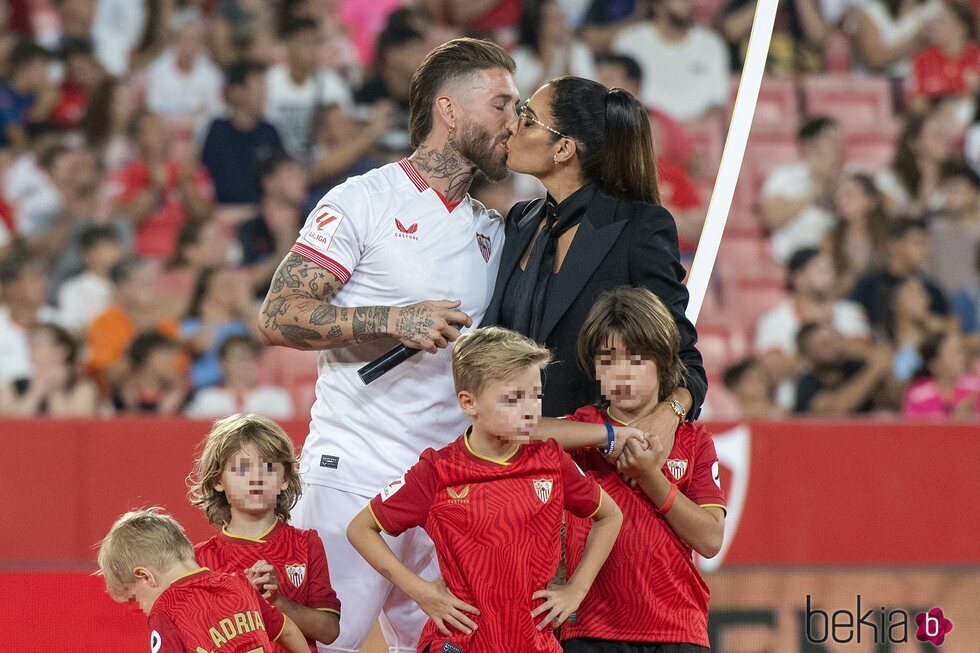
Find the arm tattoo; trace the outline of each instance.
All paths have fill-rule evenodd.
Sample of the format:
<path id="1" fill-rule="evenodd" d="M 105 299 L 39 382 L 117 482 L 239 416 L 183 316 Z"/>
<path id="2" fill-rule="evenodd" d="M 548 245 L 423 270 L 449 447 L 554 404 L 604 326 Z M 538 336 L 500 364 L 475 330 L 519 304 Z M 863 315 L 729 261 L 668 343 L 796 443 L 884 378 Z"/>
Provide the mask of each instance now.
<path id="1" fill-rule="evenodd" d="M 461 200 L 468 190 L 476 171 L 475 166 L 464 158 L 454 144 L 450 141 L 445 144 L 441 151 L 436 149 L 423 146 L 419 147 L 411 157 L 414 164 L 421 170 L 436 179 L 444 179 L 448 180 L 446 195 L 447 201 L 452 202 Z"/>
<path id="2" fill-rule="evenodd" d="M 366 307 L 364 308 L 355 308 L 352 323 L 353 334 L 355 342 L 360 343 L 370 341 L 385 336 L 390 307 Z"/>

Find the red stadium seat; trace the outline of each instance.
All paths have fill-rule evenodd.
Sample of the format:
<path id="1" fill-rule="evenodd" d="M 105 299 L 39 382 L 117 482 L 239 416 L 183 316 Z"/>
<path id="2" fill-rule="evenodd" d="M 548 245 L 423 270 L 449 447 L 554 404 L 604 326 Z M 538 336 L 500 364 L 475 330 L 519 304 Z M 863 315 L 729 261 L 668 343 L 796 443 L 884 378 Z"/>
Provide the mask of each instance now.
<path id="1" fill-rule="evenodd" d="M 799 125 L 800 108 L 799 95 L 799 90 L 794 80 L 779 78 L 764 78 L 761 85 L 752 127 L 752 133 L 763 132 L 772 132 L 795 135 Z M 736 77 L 732 83 L 730 91 L 730 108 L 733 108 L 740 80 Z"/>
<path id="2" fill-rule="evenodd" d="M 704 175 L 713 180 L 718 170 L 724 145 L 725 131 L 727 127 L 721 117 L 715 116 L 708 117 L 684 122 L 682 126 L 692 141 Z"/>
<path id="3" fill-rule="evenodd" d="M 894 121 L 891 86 L 886 78 L 865 76 L 827 75 L 807 77 L 803 78 L 802 87 L 806 116 L 826 116 L 836 119 L 846 132 L 873 129 L 882 125 L 891 125 Z"/>
<path id="4" fill-rule="evenodd" d="M 885 131 L 878 131 L 856 132 L 847 135 L 845 139 L 845 153 L 844 158 L 847 163 L 848 167 L 871 173 L 876 173 L 889 165 L 893 159 L 896 147 L 896 134 L 890 130 Z"/>
<path id="5" fill-rule="evenodd" d="M 726 288 L 725 305 L 728 312 L 737 317 L 739 323 L 743 325 L 753 325 L 761 315 L 781 303 L 787 298 L 783 280 L 761 277 L 736 277 Z"/>

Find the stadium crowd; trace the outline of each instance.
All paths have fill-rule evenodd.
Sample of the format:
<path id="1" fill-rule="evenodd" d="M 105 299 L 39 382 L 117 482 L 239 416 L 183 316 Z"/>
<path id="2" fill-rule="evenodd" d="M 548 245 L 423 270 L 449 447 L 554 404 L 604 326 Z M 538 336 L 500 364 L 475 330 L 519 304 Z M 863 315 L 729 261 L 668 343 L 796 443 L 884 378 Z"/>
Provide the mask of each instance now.
<path id="1" fill-rule="evenodd" d="M 303 416 L 312 401 L 315 354 L 259 346 L 254 320 L 277 264 L 289 251 L 310 208 L 336 184 L 408 154 L 408 82 L 427 51 L 455 35 L 486 36 L 508 48 L 517 63 L 515 83 L 525 98 L 547 79 L 570 74 L 629 90 L 649 107 L 662 201 L 677 221 L 683 259 L 690 264 L 705 216 L 755 7 L 753 0 L 371 0 L 10 0 L 0 4 L 0 416 L 150 414 L 213 418 L 244 410 L 280 419 Z M 711 385 L 703 418 L 781 418 L 793 414 L 833 417 L 868 414 L 930 419 L 978 419 L 980 404 L 980 3 L 961 0 L 790 0 L 780 6 L 763 88 L 736 196 L 697 331 Z M 513 175 L 501 182 L 478 181 L 471 192 L 504 215 L 514 202 L 543 193 L 531 177 Z"/>

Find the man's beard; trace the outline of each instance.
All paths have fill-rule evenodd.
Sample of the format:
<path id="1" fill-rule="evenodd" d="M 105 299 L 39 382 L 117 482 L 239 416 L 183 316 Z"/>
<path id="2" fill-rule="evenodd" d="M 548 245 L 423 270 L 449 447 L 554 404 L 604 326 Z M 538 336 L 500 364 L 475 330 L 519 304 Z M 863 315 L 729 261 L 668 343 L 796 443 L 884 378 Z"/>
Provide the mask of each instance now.
<path id="1" fill-rule="evenodd" d="M 506 166 L 506 151 L 500 156 L 496 155 L 495 138 L 484 127 L 474 124 L 464 123 L 457 138 L 449 139 L 451 143 L 463 157 L 472 163 L 491 181 L 499 181 L 505 178 L 509 172 Z"/>
<path id="2" fill-rule="evenodd" d="M 686 30 L 692 27 L 694 22 L 693 16 L 687 15 L 678 15 L 668 11 L 665 16 L 669 24 L 675 29 L 682 30 Z"/>

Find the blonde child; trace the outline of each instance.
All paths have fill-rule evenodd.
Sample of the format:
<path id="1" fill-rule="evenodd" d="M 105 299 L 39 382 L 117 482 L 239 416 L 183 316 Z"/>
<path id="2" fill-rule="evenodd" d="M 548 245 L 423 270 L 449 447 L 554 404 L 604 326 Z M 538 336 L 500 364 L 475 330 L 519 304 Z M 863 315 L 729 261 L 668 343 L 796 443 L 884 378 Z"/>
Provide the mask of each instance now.
<path id="1" fill-rule="evenodd" d="M 530 442 L 541 415 L 541 371 L 550 358 L 549 352 L 519 334 L 497 327 L 475 329 L 456 340 L 452 355 L 452 369 L 459 407 L 472 419 L 472 426 L 451 444 L 439 450 L 427 449 L 406 475 L 390 484 L 351 522 L 347 534 L 354 548 L 381 574 L 419 604 L 429 617 L 418 643 L 419 653 L 453 652 L 482 653 L 509 651 L 528 653 L 554 653 L 562 649 L 551 631 L 577 609 L 614 542 L 622 519 L 617 506 L 572 461 L 555 440 Z M 395 557 L 381 533 L 394 537 L 418 525 L 433 539 L 443 580 L 433 582 L 421 579 Z M 560 559 L 560 527 L 565 509 L 594 525 L 584 546 L 577 570 L 565 586 L 549 587 Z"/>
<path id="2" fill-rule="evenodd" d="M 316 652 L 316 641 L 329 644 L 339 635 L 340 604 L 330 582 L 326 557 L 321 539 L 315 530 L 298 529 L 288 524 L 290 512 L 301 492 L 298 464 L 292 442 L 279 425 L 268 419 L 254 414 L 238 414 L 215 422 L 203 445 L 192 475 L 191 501 L 204 510 L 210 522 L 221 527 L 220 533 L 194 547 L 198 562 L 222 571 L 242 572 L 270 603 L 292 619 L 307 639 L 309 651 Z"/>
<path id="3" fill-rule="evenodd" d="M 191 653 L 216 650 L 223 647 L 234 650 L 271 651 L 275 641 L 284 652 L 305 653 L 307 649 L 302 633 L 288 617 L 262 599 L 253 587 L 240 575 L 215 572 L 200 566 L 195 560 L 192 545 L 177 522 L 155 508 L 127 512 L 118 519 L 100 545 L 98 563 L 110 594 L 118 601 L 135 601 L 147 616 L 151 631 L 150 648 L 153 653 Z"/>

